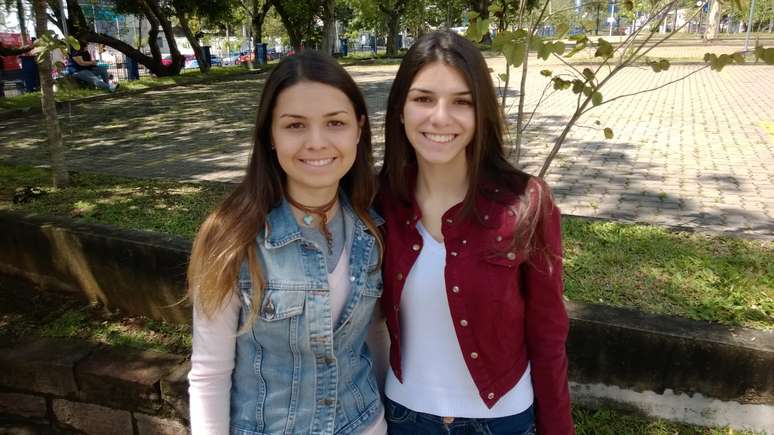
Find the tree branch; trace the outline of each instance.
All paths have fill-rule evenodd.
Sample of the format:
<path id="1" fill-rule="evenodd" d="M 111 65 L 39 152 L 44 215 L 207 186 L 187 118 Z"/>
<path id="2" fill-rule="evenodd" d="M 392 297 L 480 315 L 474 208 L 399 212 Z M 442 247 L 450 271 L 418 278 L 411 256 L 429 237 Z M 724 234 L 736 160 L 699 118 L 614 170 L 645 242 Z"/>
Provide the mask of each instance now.
<path id="1" fill-rule="evenodd" d="M 0 43 L 0 56 L 15 56 L 23 54 L 29 52 L 35 47 L 31 45 L 19 47 L 7 47 Z"/>

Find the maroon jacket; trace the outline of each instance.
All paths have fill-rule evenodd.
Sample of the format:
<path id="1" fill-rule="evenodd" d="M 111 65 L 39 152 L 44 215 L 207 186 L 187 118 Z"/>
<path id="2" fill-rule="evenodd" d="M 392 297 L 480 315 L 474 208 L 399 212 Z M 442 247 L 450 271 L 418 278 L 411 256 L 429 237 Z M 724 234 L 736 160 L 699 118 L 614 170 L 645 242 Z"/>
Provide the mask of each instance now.
<path id="1" fill-rule="evenodd" d="M 542 435 L 561 435 L 574 434 L 569 398 L 565 344 L 568 331 L 568 320 L 563 301 L 560 213 L 547 192 L 544 197 L 549 203 L 550 212 L 541 226 L 544 239 L 553 260 L 546 260 L 546 255 L 533 254 L 530 259 L 517 252 L 506 252 L 513 238 L 517 198 L 511 194 L 509 198 L 493 188 L 490 193 L 501 196 L 495 201 L 478 196 L 476 204 L 482 223 L 473 215 L 457 223 L 455 218 L 462 204 L 455 205 L 443 215 L 442 231 L 446 250 L 445 280 L 448 300 L 456 334 L 469 371 L 485 404 L 490 408 L 518 382 L 530 361 L 537 416 L 538 433 Z M 383 264 L 384 288 L 382 304 L 391 338 L 390 364 L 398 380 L 402 382 L 399 311 L 404 282 L 422 248 L 422 238 L 415 226 L 422 215 L 414 199 L 411 204 L 402 204 L 388 192 L 382 191 L 377 199 L 379 208 L 386 221 L 385 228 L 386 251 Z"/>

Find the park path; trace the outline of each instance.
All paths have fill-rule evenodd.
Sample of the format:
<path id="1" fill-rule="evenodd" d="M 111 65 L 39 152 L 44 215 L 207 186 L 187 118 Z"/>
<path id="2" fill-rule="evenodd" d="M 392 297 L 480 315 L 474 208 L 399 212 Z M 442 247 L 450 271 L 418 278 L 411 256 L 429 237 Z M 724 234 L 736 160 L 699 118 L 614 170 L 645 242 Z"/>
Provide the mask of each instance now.
<path id="1" fill-rule="evenodd" d="M 706 70 L 661 90 L 606 104 L 588 113 L 570 133 L 547 177 L 564 213 L 699 228 L 774 240 L 774 158 L 774 68 L 769 66 L 730 66 L 719 73 Z M 65 107 L 60 116 L 68 148 L 67 157 L 72 169 L 133 176 L 197 180 L 234 181 L 240 178 L 248 157 L 255 111 L 263 79 L 244 79 L 174 88 Z M 576 104 L 570 91 L 552 95 L 539 107 L 527 132 L 521 165 L 529 172 L 536 172 Z M 28 117 L 0 121 L 0 161 L 31 164 L 45 164 L 45 129 L 41 121 Z M 377 162 L 383 154 L 383 123 L 388 91 L 398 66 L 357 66 L 348 68 L 366 96 L 372 121 Z M 628 69 L 612 80 L 605 91 L 606 98 L 663 84 L 698 68 L 694 65 L 674 65 L 669 71 L 654 75 L 649 69 Z M 537 74 L 544 66 L 559 72 L 557 65 L 535 65 L 528 77 L 528 105 L 530 111 L 548 79 Z M 504 64 L 497 59 L 488 59 L 495 78 Z M 616 137 L 605 141 L 602 128 L 612 127 Z"/>

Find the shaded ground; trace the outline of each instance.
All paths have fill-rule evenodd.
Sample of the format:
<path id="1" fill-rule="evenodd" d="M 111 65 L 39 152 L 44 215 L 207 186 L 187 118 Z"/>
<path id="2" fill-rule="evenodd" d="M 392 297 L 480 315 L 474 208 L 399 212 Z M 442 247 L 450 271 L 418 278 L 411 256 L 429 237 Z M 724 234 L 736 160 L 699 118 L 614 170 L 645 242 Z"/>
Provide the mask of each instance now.
<path id="1" fill-rule="evenodd" d="M 673 225 L 680 225 L 774 239 L 774 172 L 768 169 L 774 162 L 774 87 L 765 85 L 774 79 L 774 68 L 767 66 L 728 67 L 720 73 L 704 71 L 662 90 L 601 106 L 588 114 L 571 133 L 547 177 L 564 213 Z M 238 80 L 155 91 L 127 98 L 119 98 L 68 107 L 61 115 L 70 165 L 77 169 L 134 176 L 200 180 L 233 181 L 240 177 L 248 157 L 254 114 L 263 79 Z M 538 109 L 528 133 L 521 165 L 530 172 L 536 172 L 551 143 L 567 121 L 575 100 L 570 92 L 550 96 Z M 38 164 L 47 162 L 43 121 L 24 118 L 0 121 L 0 161 Z M 357 66 L 348 68 L 365 93 L 370 111 L 378 162 L 383 154 L 383 122 L 387 96 L 397 65 Z M 691 71 L 697 67 L 685 64 L 658 75 L 643 69 L 630 69 L 610 82 L 605 94 L 607 99 L 619 94 L 657 86 Z M 536 65 L 528 77 L 528 108 L 532 108 L 547 81 L 536 72 L 547 66 L 558 72 L 556 65 Z M 487 59 L 497 75 L 504 68 L 501 61 L 494 58 Z M 616 138 L 604 140 L 602 128 L 612 127 Z"/>

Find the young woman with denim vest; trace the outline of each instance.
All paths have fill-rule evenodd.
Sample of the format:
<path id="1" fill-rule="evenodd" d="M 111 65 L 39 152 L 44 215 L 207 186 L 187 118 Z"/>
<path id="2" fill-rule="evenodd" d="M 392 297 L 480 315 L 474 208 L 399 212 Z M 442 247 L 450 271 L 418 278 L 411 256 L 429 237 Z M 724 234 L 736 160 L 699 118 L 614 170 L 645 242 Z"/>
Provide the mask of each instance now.
<path id="1" fill-rule="evenodd" d="M 386 118 L 386 149 L 378 204 L 386 221 L 383 307 L 390 333 L 390 370 L 385 387 L 389 434 L 526 434 L 565 435 L 574 433 L 569 401 L 565 344 L 569 323 L 563 303 L 560 214 L 545 183 L 513 167 L 507 160 L 503 142 L 504 122 L 486 63 L 476 45 L 451 32 L 435 32 L 422 36 L 404 57 L 389 95 Z"/>
<path id="2" fill-rule="evenodd" d="M 381 243 L 377 227 L 383 221 L 369 209 L 375 190 L 372 169 L 371 135 L 365 102 L 353 79 L 332 59 L 307 50 L 281 61 L 266 80 L 258 109 L 252 152 L 244 179 L 202 225 L 193 245 L 188 275 L 194 306 L 193 349 L 189 382 L 191 428 L 194 434 L 386 434 L 382 403 L 365 339 L 376 303 L 383 289 L 380 271 Z"/>

